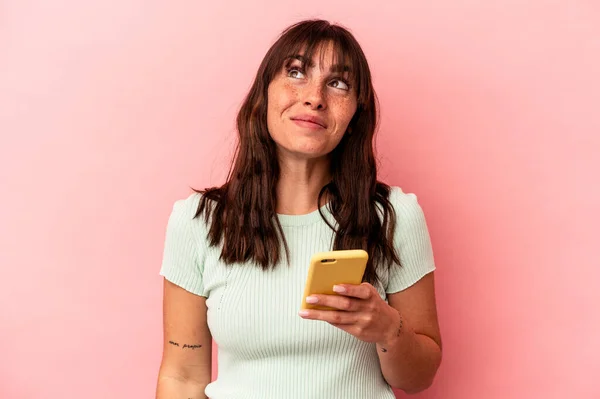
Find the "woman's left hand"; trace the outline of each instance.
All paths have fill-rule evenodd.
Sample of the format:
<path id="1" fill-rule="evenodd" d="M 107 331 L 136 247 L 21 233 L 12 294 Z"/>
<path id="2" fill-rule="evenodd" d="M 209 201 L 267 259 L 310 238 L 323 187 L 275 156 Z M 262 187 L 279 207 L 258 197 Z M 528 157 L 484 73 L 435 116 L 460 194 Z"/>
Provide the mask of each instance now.
<path id="1" fill-rule="evenodd" d="M 383 344 L 387 343 L 395 336 L 401 322 L 399 313 L 382 299 L 376 289 L 370 283 L 363 283 L 359 285 L 342 284 L 334 287 L 334 291 L 340 295 L 320 295 L 314 294 L 307 298 L 306 302 L 334 308 L 337 310 L 325 310 L 309 309 L 299 311 L 300 316 L 306 319 L 320 320 L 325 321 L 351 334 L 362 341 Z M 310 302 L 310 298 L 315 298 L 317 302 Z"/>

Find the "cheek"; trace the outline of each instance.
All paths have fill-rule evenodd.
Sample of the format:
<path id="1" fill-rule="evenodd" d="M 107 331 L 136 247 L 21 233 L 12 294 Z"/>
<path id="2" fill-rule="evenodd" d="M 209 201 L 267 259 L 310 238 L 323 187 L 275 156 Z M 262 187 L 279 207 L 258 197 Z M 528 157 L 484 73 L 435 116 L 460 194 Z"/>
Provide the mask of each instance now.
<path id="1" fill-rule="evenodd" d="M 289 116 L 287 112 L 293 105 L 297 99 L 298 93 L 297 88 L 291 87 L 283 82 L 275 82 L 268 88 L 267 119 L 267 126 L 269 134 L 273 140 L 279 143 L 282 143 L 287 140 L 285 137 L 285 127 L 284 129 L 285 118 Z"/>
<path id="2" fill-rule="evenodd" d="M 296 100 L 298 96 L 298 89 L 288 84 L 283 83 L 279 83 L 271 86 L 268 91 L 268 109 L 272 111 L 280 114 L 292 105 Z"/>
<path id="3" fill-rule="evenodd" d="M 336 128 L 343 133 L 346 129 L 350 122 L 357 108 L 356 102 L 345 99 L 338 99 L 332 101 L 332 107 L 334 110 L 336 117 Z"/>

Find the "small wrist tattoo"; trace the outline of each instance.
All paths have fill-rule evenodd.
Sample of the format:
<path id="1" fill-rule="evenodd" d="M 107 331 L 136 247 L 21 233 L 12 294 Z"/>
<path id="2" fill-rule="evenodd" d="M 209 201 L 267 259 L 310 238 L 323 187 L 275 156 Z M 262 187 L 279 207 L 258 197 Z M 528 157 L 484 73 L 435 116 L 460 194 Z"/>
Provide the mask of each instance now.
<path id="1" fill-rule="evenodd" d="M 182 348 L 183 349 L 184 349 L 188 348 L 194 350 L 192 349 L 200 348 L 203 346 L 201 345 L 194 345 L 184 344 Z M 180 347 L 180 344 L 178 343 L 173 341 L 169 341 L 169 344 L 179 347 Z"/>
<path id="2" fill-rule="evenodd" d="M 402 315 L 398 310 L 399 317 L 400 317 L 398 329 L 396 335 L 396 337 L 400 336 L 400 335 L 403 331 L 403 319 Z"/>
<path id="3" fill-rule="evenodd" d="M 200 348 L 203 346 L 201 345 L 192 345 L 184 344 L 183 347 L 183 349 L 188 348 L 193 349 Z"/>
<path id="4" fill-rule="evenodd" d="M 403 331 L 403 318 L 399 311 L 397 311 L 400 317 L 398 328 L 396 332 L 396 337 L 399 337 Z M 381 352 L 385 353 L 386 352 L 389 350 L 385 349 L 387 348 L 381 347 Z"/>

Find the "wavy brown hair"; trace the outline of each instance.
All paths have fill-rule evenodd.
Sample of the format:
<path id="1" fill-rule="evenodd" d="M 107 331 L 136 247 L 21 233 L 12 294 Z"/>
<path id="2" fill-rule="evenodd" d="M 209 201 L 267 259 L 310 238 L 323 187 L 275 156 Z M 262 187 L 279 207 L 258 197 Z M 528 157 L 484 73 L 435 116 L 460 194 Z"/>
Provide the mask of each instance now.
<path id="1" fill-rule="evenodd" d="M 237 115 L 238 142 L 233 161 L 225 183 L 221 186 L 194 191 L 203 194 L 195 216 L 204 214 L 206 223 L 210 225 L 208 236 L 211 247 L 222 244 L 221 259 L 226 264 L 252 262 L 266 270 L 276 266 L 281 261 L 280 244 L 282 239 L 288 261 L 289 251 L 280 222 L 276 216 L 276 189 L 280 174 L 276 145 L 267 128 L 267 96 L 269 84 L 294 55 L 302 54 L 305 60 L 310 60 L 315 52 L 323 48 L 322 44 L 333 43 L 335 61 L 341 60 L 350 67 L 350 77 L 357 91 L 357 109 L 348 127 L 352 134 L 345 134 L 337 147 L 329 154 L 332 180 L 321 189 L 316 206 L 320 208 L 325 194 L 329 199 L 329 208 L 336 222 L 334 227 L 321 215 L 323 219 L 335 232 L 333 249 L 364 249 L 369 253 L 369 259 L 363 281 L 375 284 L 378 280 L 377 266 L 389 267 L 401 263 L 393 244 L 395 225 L 395 212 L 389 200 L 390 187 L 377 180 L 377 169 L 373 144 L 377 123 L 377 100 L 372 84 L 370 70 L 365 56 L 357 41 L 347 29 L 323 20 L 306 20 L 287 27 L 268 51 L 261 63 L 252 86 Z"/>

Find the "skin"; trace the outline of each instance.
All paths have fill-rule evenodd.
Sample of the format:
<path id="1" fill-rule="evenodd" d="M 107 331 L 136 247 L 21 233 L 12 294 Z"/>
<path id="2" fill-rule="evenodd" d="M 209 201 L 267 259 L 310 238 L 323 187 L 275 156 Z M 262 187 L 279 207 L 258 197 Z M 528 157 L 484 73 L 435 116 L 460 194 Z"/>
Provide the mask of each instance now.
<path id="1" fill-rule="evenodd" d="M 163 351 L 156 389 L 156 399 L 163 399 L 172 398 L 174 394 L 184 398 L 205 399 L 204 390 L 206 386 L 211 380 L 212 337 L 207 324 L 207 313 L 206 298 L 192 293 L 164 279 L 163 290 Z"/>

